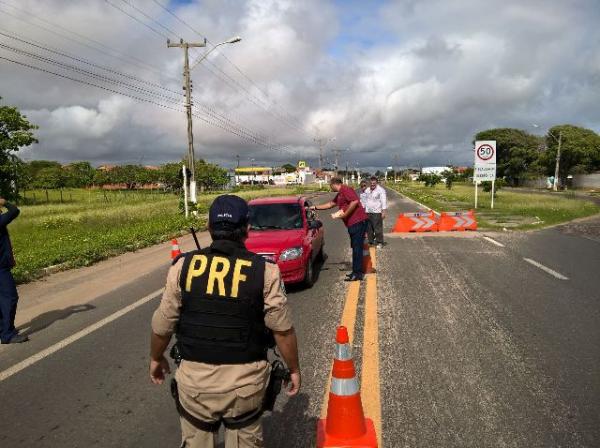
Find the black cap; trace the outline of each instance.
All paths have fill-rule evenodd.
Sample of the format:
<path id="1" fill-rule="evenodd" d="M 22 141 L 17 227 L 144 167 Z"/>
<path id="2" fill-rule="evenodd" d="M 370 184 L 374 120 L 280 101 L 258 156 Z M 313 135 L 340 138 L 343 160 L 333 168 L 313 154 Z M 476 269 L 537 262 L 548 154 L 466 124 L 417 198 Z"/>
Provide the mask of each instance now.
<path id="1" fill-rule="evenodd" d="M 249 211 L 248 206 L 245 200 L 235 195 L 221 195 L 214 200 L 209 211 L 209 224 L 211 228 L 235 228 L 247 225 Z"/>

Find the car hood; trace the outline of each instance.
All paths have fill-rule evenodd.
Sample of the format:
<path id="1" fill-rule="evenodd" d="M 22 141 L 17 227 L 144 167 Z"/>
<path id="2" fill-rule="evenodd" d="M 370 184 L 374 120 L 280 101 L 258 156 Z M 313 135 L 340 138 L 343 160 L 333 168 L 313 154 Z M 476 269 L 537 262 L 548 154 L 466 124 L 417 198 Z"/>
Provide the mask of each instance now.
<path id="1" fill-rule="evenodd" d="M 278 253 L 287 248 L 293 247 L 302 246 L 304 233 L 303 229 L 296 229 L 292 230 L 276 230 L 250 231 L 246 244 L 247 249 L 256 253 Z"/>

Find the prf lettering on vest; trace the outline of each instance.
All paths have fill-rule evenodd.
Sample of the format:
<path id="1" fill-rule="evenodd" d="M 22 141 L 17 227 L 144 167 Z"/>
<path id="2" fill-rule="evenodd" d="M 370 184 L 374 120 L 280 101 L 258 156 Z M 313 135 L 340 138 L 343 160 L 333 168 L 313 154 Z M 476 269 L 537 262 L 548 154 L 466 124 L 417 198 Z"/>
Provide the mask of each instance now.
<path id="1" fill-rule="evenodd" d="M 208 272 L 207 289 L 206 294 L 214 294 L 215 286 L 216 282 L 219 296 L 227 297 L 224 278 L 228 275 L 231 268 L 231 263 L 227 258 L 215 256 L 211 260 Z M 192 282 L 195 278 L 200 277 L 206 273 L 208 263 L 208 259 L 206 255 L 194 255 L 190 263 L 186 280 L 185 288 L 187 292 L 191 292 Z M 228 297 L 237 298 L 239 293 L 239 286 L 241 282 L 247 281 L 247 276 L 241 270 L 252 267 L 252 261 L 241 259 L 237 259 L 234 264 L 231 290 Z"/>

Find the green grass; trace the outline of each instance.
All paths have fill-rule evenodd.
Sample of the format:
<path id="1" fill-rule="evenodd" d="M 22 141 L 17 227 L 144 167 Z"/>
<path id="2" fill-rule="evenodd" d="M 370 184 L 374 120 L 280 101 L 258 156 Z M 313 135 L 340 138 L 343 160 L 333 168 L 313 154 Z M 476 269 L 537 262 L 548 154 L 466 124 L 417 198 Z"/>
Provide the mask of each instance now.
<path id="1" fill-rule="evenodd" d="M 200 213 L 197 218 L 186 219 L 179 210 L 179 196 L 170 193 L 130 192 L 105 192 L 99 191 L 72 190 L 63 192 L 63 199 L 69 198 L 69 202 L 19 206 L 22 214 L 9 227 L 17 263 L 13 272 L 18 283 L 26 282 L 42 276 L 46 267 L 58 265 L 63 269 L 88 265 L 111 256 L 159 243 L 186 232 L 191 225 L 203 231 L 206 227 L 206 212 L 211 202 L 219 193 L 203 194 L 199 197 Z M 256 190 L 245 190 L 234 193 L 247 199 L 265 196 L 299 194 L 297 188 L 267 188 Z M 57 192 L 51 192 L 54 198 Z"/>
<path id="2" fill-rule="evenodd" d="M 525 230 L 545 227 L 600 213 L 600 207 L 592 202 L 570 195 L 562 193 L 551 194 L 547 193 L 528 193 L 511 190 L 499 190 L 493 204 L 495 209 L 491 209 L 491 193 L 484 193 L 480 186 L 479 191 L 478 206 L 476 213 L 479 227 L 486 229 L 500 229 L 507 228 L 515 230 Z M 417 182 L 407 182 L 390 186 L 401 193 L 432 208 L 437 211 L 451 211 L 468 210 L 474 208 L 474 186 L 470 184 L 455 184 L 451 190 L 446 189 L 445 185 L 437 185 L 432 188 Z"/>

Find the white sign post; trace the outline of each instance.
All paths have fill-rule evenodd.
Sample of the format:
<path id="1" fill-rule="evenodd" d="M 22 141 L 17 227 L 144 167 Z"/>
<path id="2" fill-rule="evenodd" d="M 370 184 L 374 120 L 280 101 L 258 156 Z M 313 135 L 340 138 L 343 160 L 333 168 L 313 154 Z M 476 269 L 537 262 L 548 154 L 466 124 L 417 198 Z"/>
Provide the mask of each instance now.
<path id="1" fill-rule="evenodd" d="M 496 173 L 496 140 L 491 140 L 489 141 L 475 141 L 475 148 L 474 178 L 475 188 L 475 208 L 477 208 L 477 187 L 479 182 L 484 181 L 492 181 L 492 190 L 491 207 L 493 210 L 494 204 L 494 197 Z"/>

